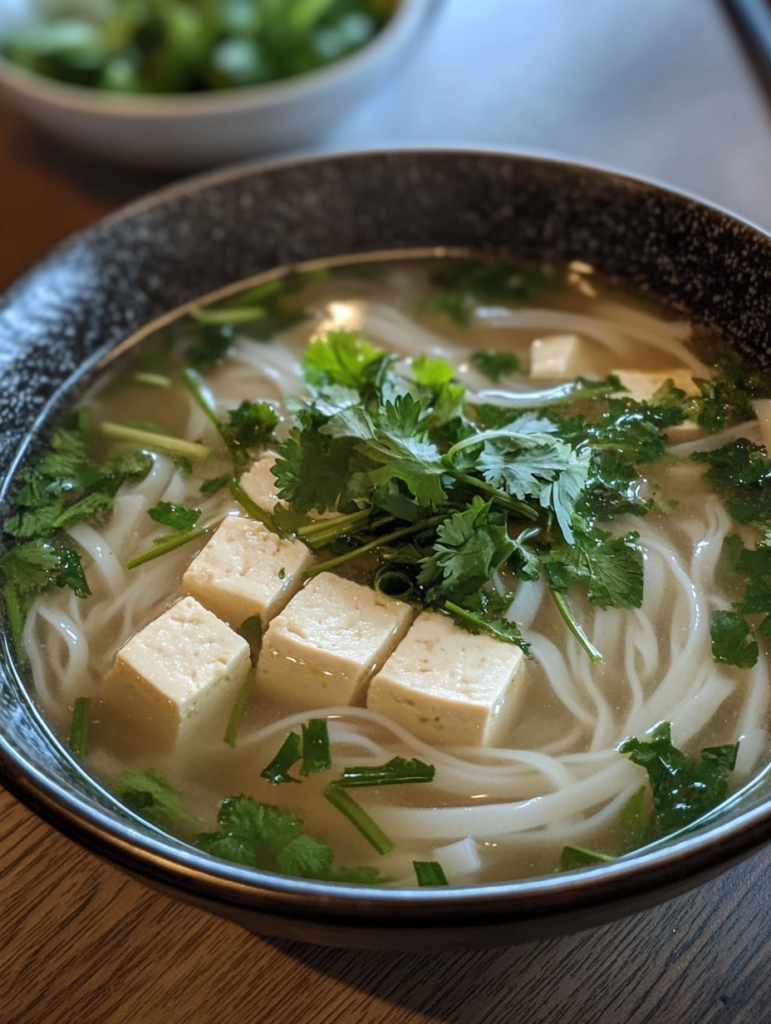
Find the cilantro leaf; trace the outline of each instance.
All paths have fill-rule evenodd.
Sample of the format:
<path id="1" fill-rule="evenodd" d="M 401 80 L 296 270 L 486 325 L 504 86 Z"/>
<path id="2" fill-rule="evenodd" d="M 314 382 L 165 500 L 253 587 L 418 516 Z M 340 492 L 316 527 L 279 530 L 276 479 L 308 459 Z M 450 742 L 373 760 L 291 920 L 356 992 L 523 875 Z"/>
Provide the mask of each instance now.
<path id="1" fill-rule="evenodd" d="M 565 846 L 562 850 L 556 871 L 561 872 L 571 871 L 613 861 L 616 858 L 600 852 L 576 846 Z"/>
<path id="2" fill-rule="evenodd" d="M 519 359 L 514 353 L 499 350 L 495 351 L 474 351 L 469 358 L 472 365 L 489 379 L 496 384 L 502 377 L 521 372 L 521 363 Z"/>
<path id="3" fill-rule="evenodd" d="M 516 622 L 502 618 L 488 618 L 460 606 L 449 600 L 445 602 L 445 609 L 452 614 L 457 625 L 474 634 L 486 632 L 501 641 L 520 646 L 525 653 L 530 646 L 523 638 L 519 627 Z"/>
<path id="4" fill-rule="evenodd" d="M 630 760 L 646 769 L 652 790 L 654 807 L 659 824 L 666 834 L 689 825 L 720 804 L 726 797 L 728 790 L 728 776 L 734 768 L 738 751 L 738 743 L 703 749 L 698 760 L 683 753 L 672 744 L 670 723 L 662 722 L 651 731 L 649 742 L 630 737 L 620 745 L 619 752 L 629 755 Z"/>
<path id="5" fill-rule="evenodd" d="M 306 381 L 313 385 L 340 384 L 348 387 L 359 388 L 368 380 L 367 369 L 384 358 L 385 352 L 375 348 L 359 334 L 347 331 L 330 331 L 324 336 L 313 339 L 304 352 L 302 363 L 303 373 Z"/>
<path id="6" fill-rule="evenodd" d="M 170 784 L 162 774 L 154 769 L 143 771 L 136 769 L 129 769 L 122 774 L 117 781 L 115 791 L 118 798 L 136 813 L 164 829 L 175 832 L 197 823 L 197 817 L 185 804 L 180 793 Z"/>
<path id="7" fill-rule="evenodd" d="M 455 513 L 437 527 L 437 539 L 433 547 L 433 554 L 422 560 L 422 569 L 417 581 L 427 588 L 426 600 L 430 604 L 443 604 L 446 599 L 457 599 L 475 593 L 507 559 L 515 549 L 508 533 L 505 515 L 491 509 L 491 503 L 475 495 L 470 506 L 463 511 Z"/>
<path id="8" fill-rule="evenodd" d="M 349 465 L 355 442 L 351 437 L 335 438 L 323 435 L 311 430 L 302 431 L 295 429 L 290 434 L 289 438 L 276 447 L 277 456 L 272 472 L 277 482 L 279 499 L 290 503 L 297 512 L 315 510 L 321 512 L 335 508 L 348 483 Z"/>
<path id="9" fill-rule="evenodd" d="M 759 644 L 751 638 L 751 629 L 741 611 L 712 611 L 710 619 L 710 628 L 713 658 L 718 663 L 732 664 L 744 669 L 750 668 L 756 664 L 759 654 Z"/>
<path id="10" fill-rule="evenodd" d="M 234 410 L 228 412 L 229 420 L 226 428 L 232 441 L 244 449 L 258 447 L 266 442 L 272 435 L 279 421 L 278 415 L 273 407 L 267 401 L 253 401 L 245 400 Z"/>
<path id="11" fill-rule="evenodd" d="M 222 801 L 218 817 L 219 832 L 198 834 L 193 841 L 198 848 L 221 858 L 250 866 L 300 877 L 315 878 L 328 878 L 334 858 L 332 850 L 304 831 L 301 819 L 292 813 L 283 813 L 277 807 L 260 803 L 251 797 L 237 796 Z"/>
<path id="12" fill-rule="evenodd" d="M 423 303 L 422 308 L 427 312 L 444 312 L 459 326 L 467 326 L 477 302 L 520 302 L 531 298 L 541 290 L 556 286 L 562 279 L 562 275 L 549 265 L 525 264 L 513 265 L 502 261 L 464 259 L 445 259 L 439 268 L 432 273 L 431 280 L 438 292 Z"/>
<path id="13" fill-rule="evenodd" d="M 608 532 L 593 529 L 587 532 L 577 532 L 574 546 L 556 546 L 542 556 L 551 586 L 564 591 L 574 582 L 585 583 L 590 601 L 600 607 L 640 607 L 643 599 L 644 567 L 642 552 L 637 544 L 638 534 L 633 532 L 616 539 Z"/>
<path id="14" fill-rule="evenodd" d="M 201 509 L 191 509 L 165 501 L 159 501 L 154 507 L 148 510 L 148 515 L 156 522 L 171 529 L 178 531 L 192 530 L 196 525 L 201 514 Z"/>

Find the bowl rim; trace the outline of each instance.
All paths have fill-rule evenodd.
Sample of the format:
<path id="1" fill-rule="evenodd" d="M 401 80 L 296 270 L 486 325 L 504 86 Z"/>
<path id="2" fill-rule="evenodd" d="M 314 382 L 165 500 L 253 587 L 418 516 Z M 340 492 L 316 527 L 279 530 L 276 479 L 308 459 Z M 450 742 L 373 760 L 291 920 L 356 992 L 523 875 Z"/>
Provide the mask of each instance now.
<path id="1" fill-rule="evenodd" d="M 45 820 L 83 846 L 144 880 L 240 909 L 266 909 L 286 917 L 331 919 L 355 926 L 357 915 L 379 915 L 377 925 L 432 927 L 441 919 L 468 921 L 473 914 L 486 921 L 494 917 L 509 922 L 551 917 L 579 907 L 600 907 L 654 888 L 658 895 L 647 902 L 666 898 L 666 888 L 695 874 L 700 879 L 712 876 L 771 840 L 771 798 L 725 822 L 712 823 L 702 830 L 655 849 L 642 848 L 631 857 L 571 872 L 469 886 L 382 888 L 357 884 L 307 880 L 232 864 L 186 846 L 134 815 L 142 833 L 94 805 L 89 805 L 29 762 L 0 730 L 0 780 L 13 795 Z M 697 195 L 624 170 L 534 150 L 503 150 L 499 147 L 407 146 L 396 149 L 379 147 L 258 160 L 200 173 L 155 191 L 102 218 L 64 241 L 13 284 L 4 296 L 11 300 L 40 265 L 99 229 L 123 222 L 180 196 L 190 196 L 235 179 L 288 168 L 371 157 L 417 156 L 486 157 L 503 161 L 529 162 L 617 180 L 628 187 L 665 193 L 676 201 L 691 203 L 763 238 L 771 251 L 771 235 L 765 229 Z M 68 758 L 69 754 L 44 722 L 45 729 Z M 40 421 L 49 415 L 54 396 L 40 413 Z M 40 717 L 33 699 L 25 694 L 31 708 Z M 9 657 L 7 635 L 0 635 Z"/>
<path id="2" fill-rule="evenodd" d="M 333 89 L 354 78 L 371 63 L 376 63 L 408 41 L 432 6 L 441 0 L 400 0 L 397 9 L 372 39 L 354 51 L 321 67 L 286 78 L 259 84 L 196 92 L 146 94 L 114 93 L 50 78 L 16 65 L 0 54 L 0 85 L 36 101 L 65 111 L 108 116 L 127 120 L 142 118 L 153 120 L 171 117 L 189 119 L 201 116 L 267 109 L 304 98 L 308 92 Z"/>

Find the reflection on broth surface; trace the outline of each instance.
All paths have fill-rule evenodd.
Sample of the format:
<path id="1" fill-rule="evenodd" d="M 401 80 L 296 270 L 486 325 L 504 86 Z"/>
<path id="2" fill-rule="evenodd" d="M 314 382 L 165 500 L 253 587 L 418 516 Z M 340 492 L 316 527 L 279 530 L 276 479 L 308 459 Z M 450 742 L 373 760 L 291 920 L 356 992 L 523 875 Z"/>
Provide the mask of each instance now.
<path id="1" fill-rule="evenodd" d="M 446 257 L 351 264 L 273 277 L 182 317 L 114 361 L 40 465 L 28 469 L 6 530 L 16 544 L 1 563 L 16 640 L 43 711 L 98 778 L 136 810 L 217 856 L 309 877 L 403 885 L 480 883 L 596 864 L 691 825 L 759 772 L 768 760 L 768 648 L 771 566 L 767 386 L 700 328 L 576 264 L 565 269 Z"/>

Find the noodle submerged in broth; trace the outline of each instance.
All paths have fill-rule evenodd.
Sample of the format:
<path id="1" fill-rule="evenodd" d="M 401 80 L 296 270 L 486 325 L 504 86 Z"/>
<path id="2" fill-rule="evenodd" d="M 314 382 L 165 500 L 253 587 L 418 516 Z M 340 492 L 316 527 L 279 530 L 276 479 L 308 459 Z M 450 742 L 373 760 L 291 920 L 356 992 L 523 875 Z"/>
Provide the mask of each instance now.
<path id="1" fill-rule="evenodd" d="M 271 278 L 191 312 L 115 360 L 39 464 L 23 471 L 14 514 L 3 523 L 9 545 L 1 560 L 6 604 L 20 662 L 29 674 L 39 706 L 89 769 L 133 809 L 215 855 L 264 868 L 330 880 L 415 885 L 474 884 L 572 869 L 612 858 L 693 825 L 768 763 L 768 627 L 771 624 L 771 463 L 765 457 L 771 427 L 767 382 L 704 332 L 577 264 L 562 270 L 462 258 L 385 260 Z M 445 700 L 434 728 L 419 696 L 403 713 L 367 698 L 367 680 L 328 706 L 302 694 L 307 665 L 282 686 L 261 684 L 275 634 L 303 632 L 295 597 L 282 613 L 281 603 L 261 617 L 209 602 L 195 589 L 190 566 L 204 548 L 212 559 L 219 527 L 241 531 L 249 542 L 298 553 L 296 589 L 330 603 L 330 644 L 337 628 L 348 647 L 360 623 L 337 626 L 347 595 L 363 585 L 383 616 L 408 608 L 364 674 L 375 677 L 421 607 L 438 617 L 443 639 L 433 647 L 439 676 L 470 636 L 500 656 L 513 678 L 487 708 L 490 726 L 476 731 L 466 728 L 475 711 Z M 115 656 L 192 592 L 233 641 L 234 677 L 218 684 L 224 695 L 199 708 L 166 693 L 155 697 L 162 717 L 173 715 L 171 741 L 112 697 L 121 686 Z M 281 559 L 273 571 L 282 586 L 295 578 Z M 191 679 L 208 655 L 192 650 Z"/>

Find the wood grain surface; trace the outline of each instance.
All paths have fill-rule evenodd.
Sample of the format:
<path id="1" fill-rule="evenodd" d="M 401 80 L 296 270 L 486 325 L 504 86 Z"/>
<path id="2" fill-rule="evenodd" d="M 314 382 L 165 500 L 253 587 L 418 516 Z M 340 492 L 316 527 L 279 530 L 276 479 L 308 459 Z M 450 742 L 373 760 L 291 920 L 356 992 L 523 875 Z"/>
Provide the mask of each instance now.
<path id="1" fill-rule="evenodd" d="M 0 1024 L 308 1024 L 547 1024 L 659 1024 L 766 1024 L 771 1021 L 771 969 L 767 960 L 771 933 L 771 851 L 765 851 L 702 888 L 640 916 L 577 936 L 508 949 L 440 955 L 427 949 L 422 955 L 327 949 L 262 938 L 149 891 L 55 833 L 0 790 Z M 644 11 L 661 22 L 642 42 L 614 37 L 613 47 L 635 51 L 612 59 L 625 71 L 619 90 L 644 92 L 651 65 L 656 69 L 658 87 L 686 102 L 693 97 L 694 118 L 677 111 L 677 138 L 671 125 L 652 120 L 639 144 L 639 166 L 630 147 L 625 167 L 645 171 L 657 161 L 665 177 L 687 187 L 703 170 L 693 153 L 709 153 L 712 164 L 704 174 L 712 199 L 744 206 L 743 212 L 771 225 L 769 119 L 739 48 L 712 0 L 597 1 L 594 14 L 606 8 L 617 30 L 622 8 L 632 21 Z M 95 165 L 45 140 L 0 103 L 0 289 L 66 235 L 167 180 L 164 176 Z M 337 143 L 372 142 L 380 129 L 383 141 L 416 141 L 395 82 L 392 107 L 376 123 L 377 103 L 338 131 Z M 453 0 L 442 13 L 448 47 L 462 32 L 467 0 Z M 499 120 L 473 141 L 516 144 L 516 131 Z M 713 88 L 720 97 L 711 122 L 703 112 L 704 91 L 711 89 L 717 67 L 722 78 Z M 722 149 L 720 131 L 745 133 L 746 143 L 741 153 Z M 425 74 L 427 108 L 438 105 L 436 69 Z M 502 12 L 507 4 L 535 12 L 536 5 L 516 0 L 479 0 Z M 618 144 L 618 109 L 608 122 L 606 149 Z M 539 10 L 568 8 L 559 0 L 541 0 Z M 546 110 L 549 96 L 544 83 L 537 101 Z M 668 46 L 672 64 L 662 63 L 661 51 Z M 415 66 L 404 73 L 415 84 Z M 490 73 L 505 77 L 508 65 Z M 588 120 L 599 124 L 595 107 Z M 451 138 L 452 122 L 441 129 Z M 683 33 L 676 47 L 673 32 Z"/>

